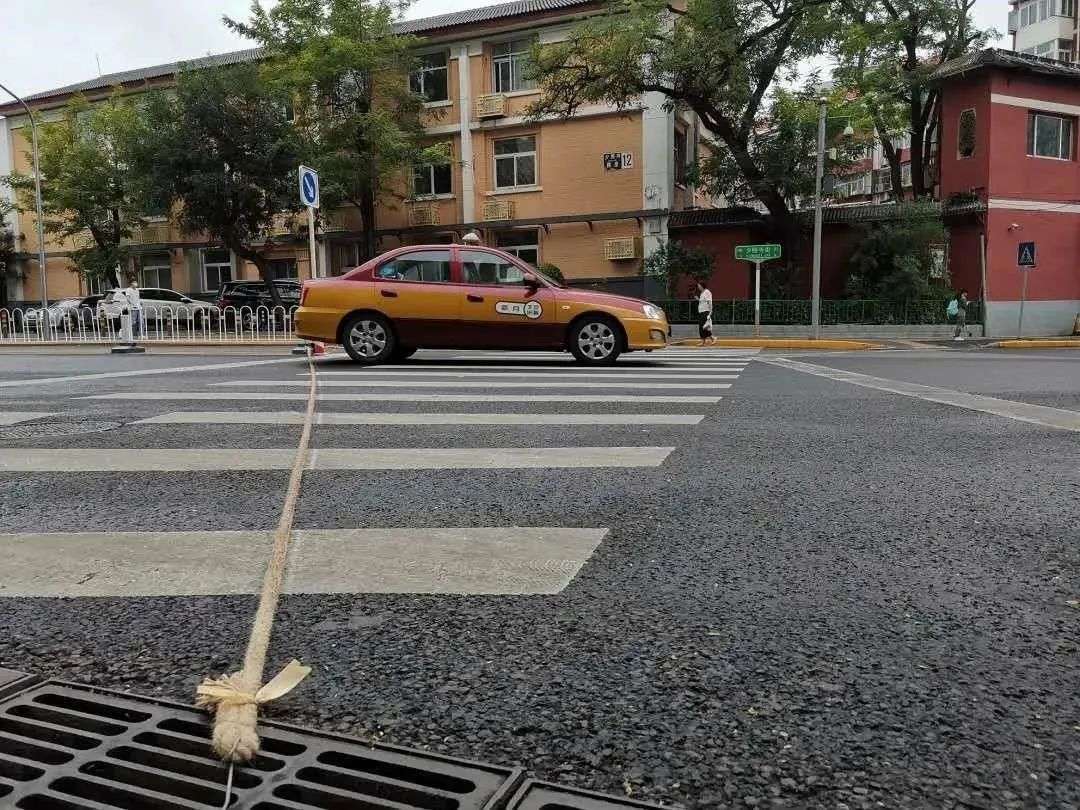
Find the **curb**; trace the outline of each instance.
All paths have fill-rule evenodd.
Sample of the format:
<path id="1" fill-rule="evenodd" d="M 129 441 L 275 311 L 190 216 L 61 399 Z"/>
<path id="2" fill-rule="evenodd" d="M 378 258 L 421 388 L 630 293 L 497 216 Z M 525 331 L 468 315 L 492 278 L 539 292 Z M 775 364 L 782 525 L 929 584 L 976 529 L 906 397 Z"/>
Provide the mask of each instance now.
<path id="1" fill-rule="evenodd" d="M 833 339 L 817 339 L 749 338 L 717 338 L 709 345 L 701 346 L 699 339 L 685 339 L 674 341 L 669 345 L 687 348 L 699 348 L 703 350 L 714 348 L 750 348 L 848 350 L 867 350 L 884 348 L 884 344 L 864 341 Z"/>
<path id="2" fill-rule="evenodd" d="M 990 345 L 996 348 L 1009 349 L 1052 348 L 1080 348 L 1080 338 L 1065 339 L 1015 339 L 999 341 Z"/>

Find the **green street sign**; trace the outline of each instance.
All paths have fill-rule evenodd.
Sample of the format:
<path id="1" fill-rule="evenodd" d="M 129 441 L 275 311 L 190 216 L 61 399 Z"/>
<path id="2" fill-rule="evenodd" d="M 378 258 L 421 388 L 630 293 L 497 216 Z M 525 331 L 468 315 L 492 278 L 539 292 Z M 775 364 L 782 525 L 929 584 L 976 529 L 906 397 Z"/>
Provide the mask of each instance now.
<path id="1" fill-rule="evenodd" d="M 778 244 L 762 244 L 760 245 L 746 245 L 736 246 L 735 251 L 735 259 L 746 261 L 762 261 L 781 258 L 781 246 Z"/>

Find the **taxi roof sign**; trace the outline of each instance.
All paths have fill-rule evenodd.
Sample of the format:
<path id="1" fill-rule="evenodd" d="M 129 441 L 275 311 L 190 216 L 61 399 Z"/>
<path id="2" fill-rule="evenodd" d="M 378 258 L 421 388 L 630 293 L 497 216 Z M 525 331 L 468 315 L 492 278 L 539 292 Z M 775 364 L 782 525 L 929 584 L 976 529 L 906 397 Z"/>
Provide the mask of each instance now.
<path id="1" fill-rule="evenodd" d="M 760 244 L 758 245 L 741 245 L 735 247 L 735 259 L 746 261 L 762 261 L 781 258 L 781 246 L 778 244 Z"/>

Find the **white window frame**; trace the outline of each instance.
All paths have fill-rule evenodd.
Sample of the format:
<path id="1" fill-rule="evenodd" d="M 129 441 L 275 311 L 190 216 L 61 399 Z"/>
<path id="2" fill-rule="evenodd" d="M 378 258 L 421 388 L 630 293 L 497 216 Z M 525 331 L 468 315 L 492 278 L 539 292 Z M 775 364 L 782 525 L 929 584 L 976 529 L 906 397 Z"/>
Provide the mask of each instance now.
<path id="1" fill-rule="evenodd" d="M 1067 116 L 1031 111 L 1029 115 L 1029 128 L 1031 132 L 1031 146 L 1027 156 L 1034 158 L 1063 161 L 1067 162 L 1073 160 L 1076 119 Z M 1066 156 L 1043 155 L 1038 153 L 1038 124 L 1040 118 L 1055 119 L 1059 124 L 1059 144 L 1063 144 L 1067 151 Z M 1068 124 L 1068 137 L 1063 137 L 1063 129 L 1066 123 Z"/>
<path id="2" fill-rule="evenodd" d="M 537 186 L 539 177 L 536 136 L 535 134 L 531 134 L 495 139 L 492 144 L 493 152 L 493 184 L 496 190 L 530 189 Z M 499 154 L 494 150 L 499 142 L 507 140 L 517 140 L 523 138 L 533 138 L 533 149 L 529 151 Z M 517 183 L 517 167 L 519 158 L 532 156 L 533 166 L 533 181 L 529 183 Z M 498 174 L 498 161 L 507 159 L 513 159 L 514 171 L 514 183 L 510 185 L 499 185 Z"/>
<path id="3" fill-rule="evenodd" d="M 528 49 L 533 45 L 534 37 L 520 37 L 515 39 L 492 43 L 492 68 L 491 85 L 494 93 L 502 93 L 533 92 L 537 90 L 536 82 L 524 78 L 525 68 L 528 64 Z M 500 69 L 502 65 L 507 65 L 507 76 L 508 86 L 501 86 Z M 520 47 L 520 43 L 527 43 L 527 50 L 514 50 L 515 45 Z M 501 46 L 508 49 L 506 54 L 495 53 Z"/>
<path id="4" fill-rule="evenodd" d="M 221 248 L 203 248 L 200 252 L 201 278 L 203 286 L 203 292 L 217 292 L 220 288 L 221 284 L 227 281 L 231 281 L 236 280 L 235 265 L 232 252 L 227 250 L 223 251 L 228 253 L 229 259 L 228 263 L 214 262 L 208 263 L 206 259 L 208 252 L 214 252 L 225 250 Z M 216 268 L 218 275 L 218 285 L 212 288 L 208 285 L 208 277 L 207 272 L 209 268 Z M 228 267 L 229 277 L 226 279 L 221 279 L 220 272 L 223 267 Z"/>
<path id="5" fill-rule="evenodd" d="M 450 56 L 447 50 L 437 50 L 420 54 L 418 58 L 422 60 L 426 57 L 441 54 L 445 57 L 445 64 L 437 67 L 422 66 L 413 71 L 409 78 L 411 90 L 413 77 L 419 77 L 419 90 L 412 90 L 423 97 L 426 104 L 438 105 L 450 102 L 450 84 L 449 80 L 450 74 L 449 68 Z M 427 82 L 427 74 L 442 71 L 446 77 L 445 81 L 446 93 L 445 97 L 440 99 L 428 99 L 426 86 Z"/>
<path id="6" fill-rule="evenodd" d="M 451 164 L 442 164 L 426 163 L 414 167 L 412 178 L 411 198 L 419 200 L 448 198 L 453 196 L 453 173 Z M 449 171 L 449 189 L 444 192 L 437 191 L 435 184 L 435 169 L 445 166 Z M 416 187 L 416 174 L 426 172 L 428 177 L 431 191 L 426 193 L 419 192 Z"/>
<path id="7" fill-rule="evenodd" d="M 541 261 L 539 239 L 539 230 L 532 230 L 534 243 L 514 245 L 503 245 L 499 244 L 499 235 L 496 233 L 496 247 L 503 252 L 513 255 L 525 264 L 530 264 L 535 267 L 539 267 Z M 536 256 L 536 263 L 531 262 L 520 255 L 520 251 L 534 251 Z M 524 233 L 525 231 L 508 231 L 503 233 Z"/>
<path id="8" fill-rule="evenodd" d="M 151 288 L 172 289 L 171 260 L 165 264 L 142 265 L 140 256 L 139 281 L 140 286 L 144 288 Z M 164 270 L 169 272 L 169 283 L 163 283 L 159 273 Z M 148 270 L 153 272 L 153 276 L 151 279 L 147 274 Z M 159 255 L 161 254 L 144 254 L 148 256 Z"/>
<path id="9" fill-rule="evenodd" d="M 910 162 L 901 164 L 901 182 L 902 188 L 907 188 L 912 187 L 913 183 L 912 178 L 912 166 Z"/>

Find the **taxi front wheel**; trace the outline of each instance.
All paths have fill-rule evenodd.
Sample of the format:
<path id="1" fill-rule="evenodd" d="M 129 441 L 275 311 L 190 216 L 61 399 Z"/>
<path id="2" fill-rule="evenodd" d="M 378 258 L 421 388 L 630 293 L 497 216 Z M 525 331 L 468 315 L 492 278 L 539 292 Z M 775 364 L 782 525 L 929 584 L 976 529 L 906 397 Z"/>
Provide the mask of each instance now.
<path id="1" fill-rule="evenodd" d="M 396 339 L 388 321 L 380 315 L 361 313 L 348 318 L 342 329 L 343 343 L 345 350 L 354 361 L 363 364 L 377 364 L 389 360 L 395 351 Z"/>
<path id="2" fill-rule="evenodd" d="M 622 340 L 619 328 L 609 319 L 597 316 L 584 318 L 573 325 L 569 341 L 569 349 L 579 362 L 588 365 L 609 365 L 614 363 L 622 350 Z"/>

